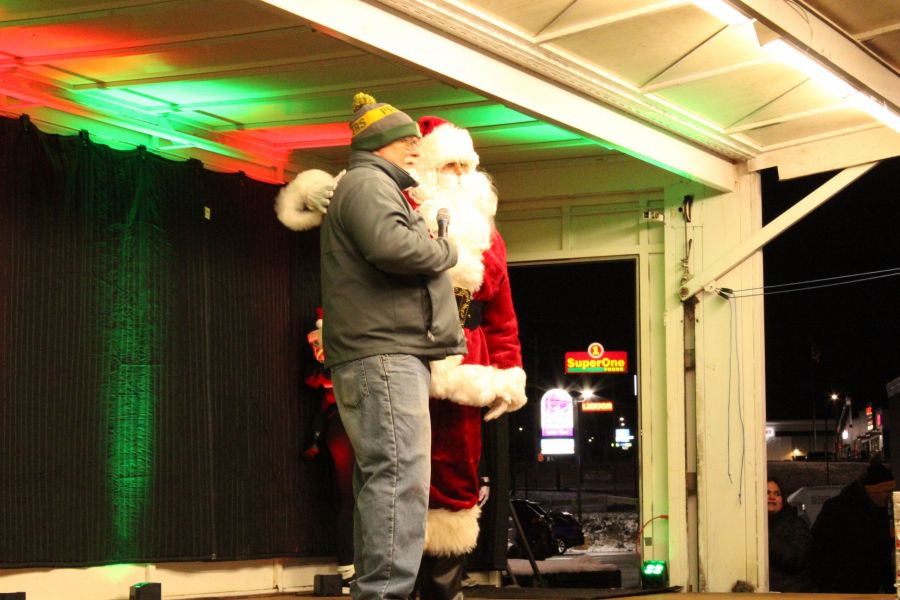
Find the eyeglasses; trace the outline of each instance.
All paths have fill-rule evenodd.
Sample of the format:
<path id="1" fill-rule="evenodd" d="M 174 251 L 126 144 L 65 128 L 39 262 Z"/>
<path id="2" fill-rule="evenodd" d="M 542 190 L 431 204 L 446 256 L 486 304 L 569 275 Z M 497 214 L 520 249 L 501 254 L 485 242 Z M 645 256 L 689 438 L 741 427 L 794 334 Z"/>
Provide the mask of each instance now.
<path id="1" fill-rule="evenodd" d="M 402 138 L 396 141 L 403 143 L 403 144 L 407 150 L 412 150 L 417 149 L 420 144 L 421 138 L 414 136 L 410 136 Z"/>

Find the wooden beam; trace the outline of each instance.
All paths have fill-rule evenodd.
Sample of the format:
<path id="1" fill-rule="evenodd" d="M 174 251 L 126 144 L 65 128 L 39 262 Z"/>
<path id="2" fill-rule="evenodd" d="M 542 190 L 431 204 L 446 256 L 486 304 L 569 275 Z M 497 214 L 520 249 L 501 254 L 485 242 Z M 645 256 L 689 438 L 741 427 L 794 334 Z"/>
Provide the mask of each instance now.
<path id="1" fill-rule="evenodd" d="M 716 279 L 732 270 L 772 240 L 874 167 L 878 163 L 868 163 L 843 170 L 783 213 L 732 250 L 719 258 L 701 272 L 685 282 L 680 291 L 682 301 L 687 300 L 714 283 Z"/>
<path id="2" fill-rule="evenodd" d="M 718 190 L 729 191 L 735 187 L 734 165 L 727 160 L 615 110 L 538 75 L 455 40 L 415 21 L 361 0 L 331 0 L 327 2 L 296 2 L 289 0 L 264 0 L 270 4 L 297 15 L 315 27 L 344 39 L 402 60 L 489 97 L 499 99 L 508 106 L 611 146 L 625 153 Z"/>

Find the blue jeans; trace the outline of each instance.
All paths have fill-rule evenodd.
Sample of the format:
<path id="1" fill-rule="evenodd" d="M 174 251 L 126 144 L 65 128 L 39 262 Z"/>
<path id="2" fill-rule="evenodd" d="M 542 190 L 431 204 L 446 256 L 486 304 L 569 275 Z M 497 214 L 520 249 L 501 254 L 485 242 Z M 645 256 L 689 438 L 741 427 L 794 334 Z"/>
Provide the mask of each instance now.
<path id="1" fill-rule="evenodd" d="M 413 590 L 423 550 L 430 480 L 430 456 L 431 430 L 428 406 L 430 375 L 429 367 L 420 358 L 403 354 L 389 354 L 369 357 L 340 364 L 332 369 L 334 391 L 341 418 L 355 453 L 354 492 L 356 499 L 354 513 L 354 558 L 356 578 L 350 592 L 355 600 L 386 599 L 407 599 Z"/>

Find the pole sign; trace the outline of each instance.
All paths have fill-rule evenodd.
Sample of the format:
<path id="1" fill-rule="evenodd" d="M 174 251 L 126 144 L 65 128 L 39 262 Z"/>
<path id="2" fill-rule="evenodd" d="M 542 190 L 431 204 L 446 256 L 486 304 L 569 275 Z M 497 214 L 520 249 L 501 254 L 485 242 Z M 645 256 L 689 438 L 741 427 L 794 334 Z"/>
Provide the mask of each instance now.
<path id="1" fill-rule="evenodd" d="M 541 455 L 570 455 L 575 453 L 574 434 L 574 403 L 570 394 L 565 389 L 554 389 L 545 393 L 540 401 L 541 433 Z"/>
<path id="2" fill-rule="evenodd" d="M 541 436 L 545 438 L 552 437 L 574 437 L 574 410 L 572 396 L 563 389 L 554 389 L 545 393 L 541 400 L 540 408 L 541 414 Z"/>
<path id="3" fill-rule="evenodd" d="M 627 351 L 607 351 L 598 341 L 590 344 L 586 352 L 566 352 L 565 357 L 565 370 L 566 374 L 575 373 L 595 373 L 624 374 L 628 373 Z"/>

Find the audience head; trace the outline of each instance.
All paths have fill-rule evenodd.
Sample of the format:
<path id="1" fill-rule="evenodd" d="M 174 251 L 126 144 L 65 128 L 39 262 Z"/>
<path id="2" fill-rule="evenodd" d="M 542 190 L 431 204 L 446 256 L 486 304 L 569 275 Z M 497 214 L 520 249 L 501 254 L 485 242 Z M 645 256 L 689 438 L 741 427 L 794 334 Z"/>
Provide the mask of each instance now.
<path id="1" fill-rule="evenodd" d="M 780 512 L 784 506 L 784 501 L 782 487 L 779 481 L 773 477 L 769 477 L 767 483 L 767 504 L 768 514 L 771 516 Z"/>
<path id="2" fill-rule="evenodd" d="M 866 471 L 861 478 L 861 482 L 868 496 L 876 506 L 883 507 L 887 506 L 896 485 L 895 479 L 891 471 L 882 462 L 880 456 L 875 456 L 871 461 Z"/>

